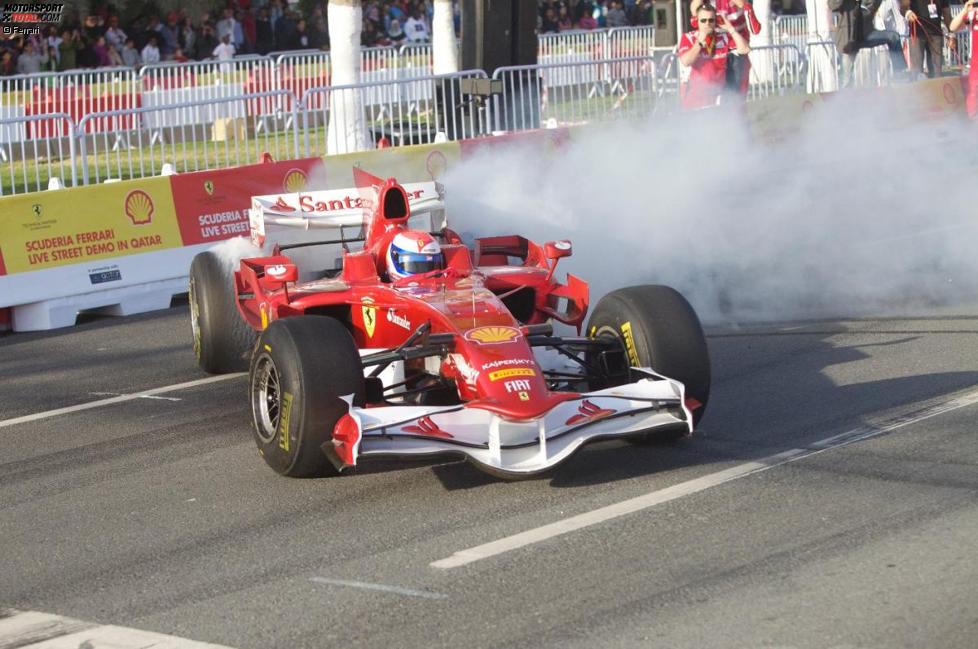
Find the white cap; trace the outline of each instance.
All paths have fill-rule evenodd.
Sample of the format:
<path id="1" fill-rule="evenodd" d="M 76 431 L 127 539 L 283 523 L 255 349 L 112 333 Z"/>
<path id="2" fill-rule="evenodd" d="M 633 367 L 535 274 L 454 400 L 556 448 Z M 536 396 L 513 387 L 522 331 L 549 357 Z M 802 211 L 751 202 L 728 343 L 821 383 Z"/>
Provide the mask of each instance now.
<path id="1" fill-rule="evenodd" d="M 57 190 L 64 189 L 64 186 L 60 177 L 50 177 L 47 190 Z"/>
<path id="2" fill-rule="evenodd" d="M 168 176 L 176 174 L 174 167 L 171 163 L 163 163 L 161 170 L 161 176 Z"/>

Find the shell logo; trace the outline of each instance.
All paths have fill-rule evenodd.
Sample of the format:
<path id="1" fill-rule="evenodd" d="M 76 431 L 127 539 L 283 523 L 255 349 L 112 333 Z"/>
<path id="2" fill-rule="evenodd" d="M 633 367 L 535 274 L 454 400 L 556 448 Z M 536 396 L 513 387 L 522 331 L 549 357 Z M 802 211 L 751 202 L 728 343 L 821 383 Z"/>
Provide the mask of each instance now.
<path id="1" fill-rule="evenodd" d="M 515 340 L 521 335 L 519 330 L 513 327 L 501 326 L 486 326 L 467 331 L 464 336 L 465 339 L 479 344 L 495 344 L 511 342 Z"/>
<path id="2" fill-rule="evenodd" d="M 151 223 L 155 207 L 151 198 L 145 191 L 139 190 L 135 190 L 128 193 L 124 202 L 125 213 L 134 225 L 143 225 Z"/>
<path id="3" fill-rule="evenodd" d="M 307 181 L 307 175 L 301 169 L 293 168 L 288 171 L 285 176 L 283 182 L 283 190 L 287 193 L 292 193 L 300 191 L 305 188 Z"/>

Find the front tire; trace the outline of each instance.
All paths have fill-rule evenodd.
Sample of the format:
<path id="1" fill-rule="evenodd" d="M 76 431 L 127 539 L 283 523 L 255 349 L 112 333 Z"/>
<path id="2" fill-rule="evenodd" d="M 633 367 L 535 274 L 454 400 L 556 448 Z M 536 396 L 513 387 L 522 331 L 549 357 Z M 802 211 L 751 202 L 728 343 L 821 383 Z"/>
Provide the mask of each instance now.
<path id="1" fill-rule="evenodd" d="M 707 345 L 699 319 L 688 301 L 674 289 L 659 285 L 642 285 L 612 291 L 603 297 L 594 308 L 586 329 L 590 337 L 611 336 L 621 341 L 630 365 L 648 367 L 669 378 L 682 382 L 685 387 L 687 401 L 691 400 L 694 427 L 702 419 L 710 395 L 711 372 Z M 673 432 L 653 433 L 635 438 L 636 442 L 668 442 L 682 437 L 683 433 Z"/>
<path id="2" fill-rule="evenodd" d="M 362 364 L 354 340 L 343 324 L 333 318 L 322 316 L 294 316 L 275 321 L 260 335 L 251 361 L 250 382 L 254 436 L 260 453 L 268 465 L 279 474 L 292 477 L 319 477 L 337 474 L 336 470 L 323 451 L 323 444 L 331 442 L 334 425 L 350 409 L 342 397 L 353 397 L 354 402 L 361 403 L 364 393 L 364 378 Z"/>
<path id="3" fill-rule="evenodd" d="M 197 364 L 204 371 L 211 374 L 221 374 L 248 370 L 248 356 L 253 346 L 256 334 L 237 310 L 233 275 L 217 255 L 210 250 L 197 254 L 192 261 L 189 278 L 189 298 L 193 339 L 193 348 Z"/>

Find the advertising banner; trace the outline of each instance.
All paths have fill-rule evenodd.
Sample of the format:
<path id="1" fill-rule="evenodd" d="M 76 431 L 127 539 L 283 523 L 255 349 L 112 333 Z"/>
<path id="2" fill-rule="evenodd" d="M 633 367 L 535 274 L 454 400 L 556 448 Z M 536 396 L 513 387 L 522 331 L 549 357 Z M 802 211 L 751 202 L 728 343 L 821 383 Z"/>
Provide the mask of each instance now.
<path id="1" fill-rule="evenodd" d="M 249 236 L 248 212 L 252 196 L 296 192 L 306 189 L 324 189 L 325 178 L 322 158 L 308 158 L 281 162 L 259 164 L 233 168 L 173 175 L 168 179 L 171 184 L 176 216 L 183 245 L 214 243 L 237 236 Z"/>
<path id="2" fill-rule="evenodd" d="M 167 178 L 149 178 L 138 181 L 107 184 L 63 190 L 32 193 L 4 198 L 0 204 L 0 274 L 16 274 L 74 264 L 85 264 L 92 284 L 114 281 L 115 272 L 101 262 L 125 256 L 174 248 L 182 245 L 176 222 L 169 182 Z"/>

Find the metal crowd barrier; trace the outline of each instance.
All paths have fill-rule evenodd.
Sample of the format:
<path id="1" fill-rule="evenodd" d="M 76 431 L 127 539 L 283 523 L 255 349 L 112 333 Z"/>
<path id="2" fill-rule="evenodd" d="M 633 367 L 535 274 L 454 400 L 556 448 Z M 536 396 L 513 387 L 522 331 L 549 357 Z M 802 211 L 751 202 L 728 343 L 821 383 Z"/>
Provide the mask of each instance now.
<path id="1" fill-rule="evenodd" d="M 647 56 L 606 59 L 596 66 L 591 62 L 555 63 L 530 66 L 518 66 L 498 68 L 492 78 L 501 83 L 501 94 L 495 97 L 493 103 L 493 130 L 523 130 L 549 126 L 564 126 L 599 120 L 644 116 L 654 112 L 657 98 L 657 84 L 656 65 L 653 58 Z"/>
<path id="2" fill-rule="evenodd" d="M 375 145 L 396 147 L 432 142 L 443 139 L 456 140 L 479 136 L 488 132 L 488 123 L 485 111 L 476 98 L 462 95 L 459 85 L 461 79 L 488 78 L 482 70 L 471 70 L 445 75 L 435 75 L 341 86 L 311 88 L 303 94 L 301 103 L 308 108 L 302 112 L 303 126 L 302 151 L 307 155 L 318 155 L 363 149 L 364 144 L 351 139 L 358 137 L 359 129 L 350 134 L 329 132 L 330 115 L 342 117 L 345 110 L 362 110 L 363 125 L 370 139 L 366 146 L 371 147 Z"/>
<path id="3" fill-rule="evenodd" d="M 220 97 L 124 111 L 106 111 L 85 116 L 76 127 L 81 184 L 97 183 L 109 179 L 136 178 L 161 174 L 164 163 L 169 163 L 175 172 L 187 172 L 251 164 L 266 151 L 277 159 L 300 158 L 297 107 L 295 100 L 284 101 L 288 91 L 279 90 L 252 94 L 245 97 Z M 250 101 L 261 102 L 266 99 L 291 108 L 272 126 L 264 116 L 248 113 L 243 106 Z M 118 130 L 87 134 L 86 126 L 94 120 L 117 124 Z"/>
<path id="4" fill-rule="evenodd" d="M 885 87 L 892 84 L 894 73 L 892 61 L 889 49 L 886 45 L 879 45 L 872 48 L 862 48 L 857 54 L 854 64 L 854 74 L 853 83 L 854 87 L 867 88 Z"/>
<path id="5" fill-rule="evenodd" d="M 805 57 L 796 46 L 789 44 L 782 45 L 756 46 L 751 48 L 750 58 L 751 62 L 748 96 L 749 100 L 772 96 L 804 91 L 805 69 Z"/>
<path id="6" fill-rule="evenodd" d="M 52 113 L 43 115 L 22 116 L 0 120 L 0 132 L 4 142 L 0 147 L 0 161 L 5 168 L 0 179 L 0 195 L 35 192 L 47 189 L 50 178 L 57 178 L 63 183 L 77 184 L 76 169 L 77 158 L 76 145 L 76 129 L 72 116 L 65 113 Z M 41 128 L 49 134 L 46 138 L 33 136 Z M 17 138 L 10 137 L 12 132 Z"/>

